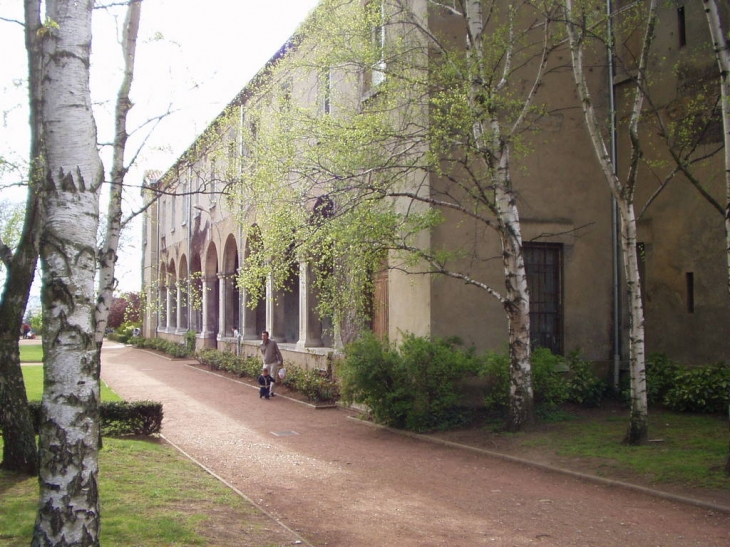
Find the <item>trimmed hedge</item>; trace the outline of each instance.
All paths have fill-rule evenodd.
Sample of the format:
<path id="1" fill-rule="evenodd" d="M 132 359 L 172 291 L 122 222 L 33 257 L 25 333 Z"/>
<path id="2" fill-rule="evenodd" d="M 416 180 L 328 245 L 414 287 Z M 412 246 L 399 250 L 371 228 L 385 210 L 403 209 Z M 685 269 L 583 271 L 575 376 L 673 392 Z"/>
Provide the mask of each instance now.
<path id="1" fill-rule="evenodd" d="M 128 436 L 149 436 L 160 433 L 162 425 L 163 413 L 162 403 L 147 401 L 129 402 L 123 401 L 115 402 L 101 402 L 100 408 L 101 435 L 113 437 Z M 37 435 L 39 431 L 41 419 L 41 401 L 29 401 L 29 407 L 34 429 Z"/>

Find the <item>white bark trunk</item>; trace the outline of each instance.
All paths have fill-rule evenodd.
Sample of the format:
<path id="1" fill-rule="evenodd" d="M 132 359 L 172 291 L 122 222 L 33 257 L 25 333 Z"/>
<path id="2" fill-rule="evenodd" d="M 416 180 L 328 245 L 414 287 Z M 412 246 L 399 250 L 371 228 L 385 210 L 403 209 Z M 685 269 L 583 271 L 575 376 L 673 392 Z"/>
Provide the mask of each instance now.
<path id="1" fill-rule="evenodd" d="M 718 7 L 716 0 L 703 0 L 704 5 L 714 49 L 720 71 L 721 106 L 724 140 L 724 161 L 726 190 L 725 219 L 726 252 L 728 276 L 728 292 L 730 296 L 730 48 L 723 29 Z"/>
<path id="2" fill-rule="evenodd" d="M 44 193 L 46 220 L 42 232 L 40 255 L 43 267 L 43 340 L 45 356 L 45 377 L 39 445 L 41 458 L 39 510 L 32 545 L 99 545 L 98 455 L 99 423 L 98 416 L 99 388 L 97 368 L 97 348 L 94 341 L 95 321 L 94 281 L 97 257 L 95 244 L 99 215 L 99 189 L 104 173 L 96 146 L 96 129 L 91 107 L 89 84 L 92 0 L 46 0 L 46 20 L 54 22 L 44 28 L 43 67 L 43 101 L 41 105 L 47 167 Z"/>
<path id="3" fill-rule="evenodd" d="M 491 119 L 476 119 L 473 126 L 474 139 L 480 149 L 486 151 L 484 157 L 496 157 L 496 162 L 491 167 L 494 189 L 494 208 L 502 248 L 506 295 L 503 302 L 508 320 L 510 363 L 510 391 L 507 429 L 517 431 L 535 422 L 531 366 L 529 295 L 523 253 L 520 222 L 516 200 L 511 181 L 509 144 L 504 138 L 499 120 L 495 112 L 490 112 Z M 483 35 L 484 29 L 482 5 L 480 0 L 469 0 L 465 6 L 465 15 L 468 26 L 467 53 L 472 59 L 474 68 L 471 103 L 475 113 L 480 111 L 481 94 L 499 92 L 485 85 L 483 50 Z M 506 61 L 505 75 L 510 61 Z M 489 132 L 484 131 L 488 125 Z"/>
<path id="4" fill-rule="evenodd" d="M 114 149 L 111 173 L 112 183 L 109 196 L 106 233 L 103 247 L 100 254 L 99 295 L 96 312 L 96 342 L 101 345 L 105 333 L 114 290 L 116 286 L 115 271 L 119 241 L 121 232 L 123 182 L 127 171 L 124 160 L 127 137 L 127 117 L 132 105 L 129 95 L 131 90 L 136 52 L 136 43 L 141 13 L 141 0 L 134 0 L 129 2 L 123 30 L 122 48 L 125 65 L 123 80 L 119 90 L 116 103 Z"/>
<path id="5" fill-rule="evenodd" d="M 656 0 L 651 0 L 648 9 L 647 24 L 635 86 L 635 93 L 630 125 L 631 157 L 629 173 L 625 182 L 618 178 L 596 116 L 583 67 L 583 41 L 577 36 L 578 30 L 574 16 L 572 0 L 565 0 L 566 17 L 573 72 L 577 91 L 580 98 L 587 129 L 604 176 L 617 203 L 620 214 L 621 245 L 629 300 L 630 320 L 629 344 L 631 387 L 631 415 L 626 440 L 629 444 L 642 444 L 648 440 L 648 406 L 646 392 L 645 362 L 644 318 L 640 284 L 639 263 L 636 245 L 636 217 L 634 207 L 634 194 L 638 171 L 638 163 L 641 156 L 638 127 L 644 96 L 643 92 L 644 76 L 656 18 Z"/>

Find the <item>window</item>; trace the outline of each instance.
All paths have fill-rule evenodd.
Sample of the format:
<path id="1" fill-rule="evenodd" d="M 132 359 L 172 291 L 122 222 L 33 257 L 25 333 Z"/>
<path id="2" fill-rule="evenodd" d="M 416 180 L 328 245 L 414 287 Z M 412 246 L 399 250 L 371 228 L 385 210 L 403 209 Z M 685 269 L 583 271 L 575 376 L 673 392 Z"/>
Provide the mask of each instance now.
<path id="1" fill-rule="evenodd" d="M 385 70 L 386 66 L 384 49 L 386 42 L 385 13 L 385 0 L 373 0 L 366 5 L 371 19 L 371 45 L 374 53 L 373 57 L 377 59 L 365 72 L 363 76 L 363 91 L 366 93 L 372 93 L 375 88 L 385 80 Z"/>
<path id="2" fill-rule="evenodd" d="M 543 347 L 549 349 L 556 354 L 563 354 L 562 270 L 562 245 L 547 243 L 524 243 L 523 248 L 528 287 L 530 294 L 530 337 L 534 347 Z"/>
<path id="3" fill-rule="evenodd" d="M 687 313 L 693 314 L 695 310 L 694 285 L 694 276 L 693 272 L 686 272 L 686 293 Z"/>
<path id="4" fill-rule="evenodd" d="M 678 45 L 680 48 L 687 45 L 686 28 L 685 9 L 683 5 L 677 8 L 677 20 L 678 26 L 677 30 L 678 34 Z"/>

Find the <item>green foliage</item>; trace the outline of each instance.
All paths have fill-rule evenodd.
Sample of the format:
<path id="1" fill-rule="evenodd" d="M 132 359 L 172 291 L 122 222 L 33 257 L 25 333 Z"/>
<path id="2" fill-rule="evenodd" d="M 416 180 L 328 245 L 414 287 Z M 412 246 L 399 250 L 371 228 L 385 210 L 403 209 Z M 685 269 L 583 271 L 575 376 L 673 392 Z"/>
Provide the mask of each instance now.
<path id="1" fill-rule="evenodd" d="M 193 330 L 189 330 L 185 332 L 184 338 L 186 347 L 189 353 L 194 353 L 196 349 L 196 339 L 197 333 Z"/>
<path id="2" fill-rule="evenodd" d="M 485 406 L 488 410 L 501 412 L 507 410 L 509 403 L 509 384 L 510 380 L 509 373 L 510 361 L 508 353 L 488 352 L 483 359 L 483 366 L 480 374 L 488 379 L 488 389 L 484 399 Z"/>
<path id="3" fill-rule="evenodd" d="M 671 409 L 683 412 L 726 413 L 730 404 L 730 366 L 723 363 L 717 363 L 686 370 L 676 375 L 673 387 L 669 388 L 664 398 L 664 403 Z"/>
<path id="4" fill-rule="evenodd" d="M 347 400 L 367 404 L 377 421 L 393 426 L 418 431 L 442 429 L 464 422 L 466 418 L 465 410 L 458 408 L 461 398 L 458 387 L 467 374 L 474 374 L 477 368 L 477 362 L 473 352 L 460 347 L 457 339 L 439 339 L 431 340 L 406 334 L 399 348 L 392 347 L 388 342 L 381 342 L 371 333 L 366 333 L 358 340 L 348 345 L 345 352 L 346 356 L 339 372 L 342 382 L 343 397 Z"/>
<path id="5" fill-rule="evenodd" d="M 116 328 L 114 332 L 111 332 L 106 335 L 107 339 L 126 344 L 133 338 L 133 331 L 138 328 L 141 328 L 142 325 L 140 321 L 127 321 Z"/>
<path id="6" fill-rule="evenodd" d="M 157 338 L 132 337 L 127 342 L 139 348 L 146 349 L 151 349 L 163 352 L 176 358 L 188 357 L 192 355 L 185 344 L 181 344 Z"/>
<path id="7" fill-rule="evenodd" d="M 564 361 L 563 357 L 552 353 L 549 349 L 539 347 L 534 349 L 531 353 L 531 359 L 533 386 L 535 397 L 535 402 L 546 408 L 554 408 L 559 406 L 569 399 L 569 390 L 564 377 L 564 373 L 560 371 L 563 367 Z"/>
<path id="8" fill-rule="evenodd" d="M 285 366 L 287 373 L 283 385 L 306 396 L 309 401 L 316 402 L 336 401 L 339 397 L 339 385 L 326 372 L 315 369 L 306 369 L 289 363 Z M 196 353 L 196 358 L 203 364 L 208 366 L 212 369 L 225 371 L 241 377 L 256 379 L 261 372 L 262 367 L 260 359 L 254 357 L 237 356 L 233 353 L 220 351 L 213 349 L 205 349 Z M 282 381 L 276 378 L 277 383 Z"/>
<path id="9" fill-rule="evenodd" d="M 607 389 L 606 383 L 595 375 L 592 369 L 592 363 L 580 357 L 580 353 L 577 350 L 570 353 L 566 360 L 569 370 L 569 375 L 567 379 L 568 400 L 583 406 L 592 407 L 598 407 L 605 396 Z"/>
<path id="10" fill-rule="evenodd" d="M 677 382 L 678 375 L 683 371 L 683 367 L 679 364 L 673 361 L 663 354 L 650 354 L 645 363 L 646 373 L 647 399 L 649 403 L 663 403 L 665 397 L 667 393 Z"/>
<path id="11" fill-rule="evenodd" d="M 598 406 L 605 394 L 606 387 L 604 382 L 595 376 L 590 362 L 580 357 L 579 351 L 574 351 L 566 358 L 554 354 L 545 348 L 535 348 L 531 354 L 531 362 L 535 402 L 540 405 L 543 412 L 551 412 L 564 403 L 569 401 L 586 406 Z M 505 353 L 490 352 L 484 356 L 480 375 L 488 378 L 488 390 L 484 400 L 486 408 L 495 411 L 505 412 L 509 403 L 509 356 Z"/>

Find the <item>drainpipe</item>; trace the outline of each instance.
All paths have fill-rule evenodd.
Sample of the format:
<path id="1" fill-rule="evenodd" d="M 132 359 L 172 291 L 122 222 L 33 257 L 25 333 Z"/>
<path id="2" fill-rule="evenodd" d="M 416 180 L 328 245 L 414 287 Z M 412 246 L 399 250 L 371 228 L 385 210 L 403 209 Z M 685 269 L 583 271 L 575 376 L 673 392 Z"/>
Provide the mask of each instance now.
<path id="1" fill-rule="evenodd" d="M 618 390 L 621 352 L 621 301 L 619 292 L 620 288 L 620 274 L 619 217 L 616 199 L 612 196 L 611 204 L 612 210 L 612 222 L 611 226 L 612 234 L 612 274 L 613 296 L 613 387 Z M 611 0 L 607 0 L 606 4 L 607 12 L 607 42 L 609 103 L 611 146 L 611 158 L 614 174 L 617 172 L 617 143 L 614 62 L 614 42 L 612 18 L 613 5 Z"/>
<path id="2" fill-rule="evenodd" d="M 161 255 L 161 235 L 160 218 L 161 208 L 160 201 L 161 201 L 159 193 L 156 194 L 156 210 L 157 208 L 156 227 L 157 249 L 156 256 L 156 265 L 157 279 L 155 280 L 157 296 L 155 306 L 155 320 L 154 337 L 157 338 L 159 333 L 160 325 L 161 294 L 160 279 L 161 273 L 160 269 Z M 157 184 L 157 190 L 162 180 L 158 179 Z"/>
<path id="3" fill-rule="evenodd" d="M 183 198 L 183 203 L 187 202 L 188 207 L 184 214 L 186 215 L 187 233 L 187 284 L 186 288 L 187 296 L 187 320 L 186 331 L 195 330 L 196 326 L 193 320 L 194 310 L 192 294 L 191 266 L 192 260 L 192 224 L 193 220 L 192 209 L 192 166 L 188 165 L 186 171 L 187 184 L 184 186 L 187 192 L 187 196 Z"/>

